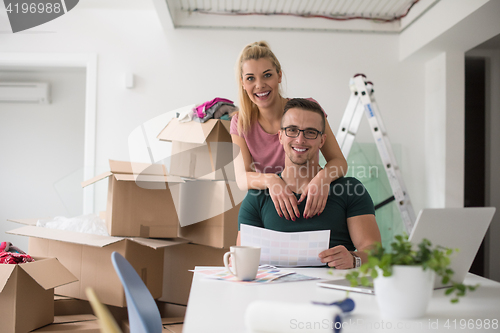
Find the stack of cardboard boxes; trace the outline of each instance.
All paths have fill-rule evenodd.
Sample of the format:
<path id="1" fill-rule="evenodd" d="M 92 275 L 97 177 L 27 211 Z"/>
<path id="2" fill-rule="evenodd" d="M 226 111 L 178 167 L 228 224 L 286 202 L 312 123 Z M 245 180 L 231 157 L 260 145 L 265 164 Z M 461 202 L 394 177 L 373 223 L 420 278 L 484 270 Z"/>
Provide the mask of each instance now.
<path id="1" fill-rule="evenodd" d="M 165 249 L 163 296 L 159 300 L 180 304 L 187 304 L 193 274 L 187 271 L 197 266 L 223 266 L 222 257 L 231 245 L 235 245 L 238 229 L 238 214 L 241 202 L 246 194 L 236 186 L 233 159 L 237 153 L 236 146 L 232 144 L 229 128 L 230 121 L 211 119 L 204 123 L 194 122 L 181 123 L 174 119 L 158 134 L 158 139 L 172 142 L 172 151 L 170 159 L 170 174 L 183 177 L 185 182 L 179 184 L 175 203 L 179 221 L 179 237 L 190 241 L 190 243 Z"/>
<path id="2" fill-rule="evenodd" d="M 103 179 L 108 179 L 107 207 L 104 217 L 110 237 L 37 227 L 33 225 L 37 220 L 13 220 L 27 225 L 8 232 L 29 237 L 29 255 L 56 259 L 67 272 L 63 277 L 52 279 L 53 269 L 45 269 L 45 278 L 48 282 L 36 284 L 56 294 L 74 298 L 73 302 L 81 302 L 87 299 L 85 289 L 92 286 L 102 303 L 118 308 L 126 306 L 124 291 L 111 263 L 111 253 L 116 250 L 131 263 L 142 278 L 154 298 L 177 305 L 187 305 L 192 277 L 190 270 L 198 266 L 222 266 L 222 255 L 236 242 L 239 205 L 246 193 L 239 190 L 234 180 L 233 147 L 229 133 L 229 121 L 210 120 L 203 124 L 195 122 L 180 123 L 174 118 L 158 136 L 158 140 L 172 141 L 172 152 L 169 174 L 163 165 L 110 161 L 110 170 L 81 184 L 87 186 Z M 7 295 L 14 292 L 8 283 L 29 283 L 22 275 L 30 269 L 18 270 L 11 273 L 20 277 L 9 279 L 7 273 L 0 275 L 0 306 Z M 25 332 L 50 323 L 53 317 L 52 313 L 28 327 L 20 324 L 13 309 L 10 321 L 13 332 Z M 32 280 L 38 281 L 41 277 L 28 272 Z M 115 317 L 122 319 L 124 312 L 115 311 Z M 11 296 L 6 299 L 20 299 L 24 296 Z M 52 259 L 38 261 L 39 265 Z M 51 307 L 44 303 L 43 307 Z"/>

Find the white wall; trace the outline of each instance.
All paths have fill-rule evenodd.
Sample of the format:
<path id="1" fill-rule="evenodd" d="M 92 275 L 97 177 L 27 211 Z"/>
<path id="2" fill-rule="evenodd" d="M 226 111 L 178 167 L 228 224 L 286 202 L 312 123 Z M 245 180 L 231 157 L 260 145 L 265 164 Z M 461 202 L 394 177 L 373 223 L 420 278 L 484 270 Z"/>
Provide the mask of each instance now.
<path id="1" fill-rule="evenodd" d="M 445 186 L 445 207 L 463 207 L 464 203 L 464 167 L 465 125 L 464 121 L 465 117 L 465 57 L 463 52 L 457 51 L 447 51 L 445 68 L 446 76 L 446 105 L 445 109 L 446 117 L 446 125 L 445 129 L 446 142 L 445 163 L 446 163 Z"/>
<path id="2" fill-rule="evenodd" d="M 262 39 L 268 41 L 282 63 L 285 74 L 285 90 L 287 96 L 300 97 L 311 96 L 318 100 L 328 113 L 331 127 L 336 131 L 349 96 L 348 79 L 357 73 L 364 73 L 374 82 L 379 106 L 392 142 L 402 146 L 401 168 L 416 211 L 422 208 L 425 202 L 424 175 L 424 67 L 422 62 L 409 60 L 404 62 L 398 62 L 398 37 L 393 35 L 305 32 L 202 30 L 170 30 L 164 33 L 151 3 L 113 2 L 113 9 L 102 7 L 86 7 L 83 2 L 66 15 L 35 29 L 53 33 L 0 34 L 0 52 L 25 52 L 98 53 L 97 131 L 96 173 L 106 171 L 108 158 L 128 160 L 127 139 L 132 130 L 146 121 L 165 112 L 192 103 L 200 103 L 218 96 L 237 100 L 233 68 L 240 50 L 247 43 Z M 123 76 L 126 71 L 136 75 L 136 89 L 124 89 Z M 97 210 L 103 209 L 106 192 L 100 189 L 97 198 Z M 366 130 L 358 136 L 363 141 L 372 141 L 371 134 Z"/>
<path id="3" fill-rule="evenodd" d="M 426 62 L 425 69 L 425 91 L 426 95 L 425 104 L 425 149 L 426 161 L 425 166 L 426 172 L 425 176 L 426 188 L 426 207 L 431 208 L 436 208 L 445 207 L 445 183 L 446 165 L 443 157 L 446 151 L 446 133 L 442 129 L 446 127 L 446 55 L 444 52 Z"/>
<path id="4" fill-rule="evenodd" d="M 49 82 L 52 102 L 48 104 L 8 103 L 0 103 L 0 178 L 1 182 L 0 199 L 0 232 L 2 241 L 9 241 L 27 250 L 27 238 L 4 234 L 5 231 L 19 227 L 20 225 L 4 221 L 8 219 L 25 218 L 43 218 L 55 216 L 74 216 L 82 214 L 83 193 L 79 184 L 83 179 L 83 163 L 85 80 L 85 72 L 81 70 L 66 71 L 56 70 L 40 70 L 8 71 L 0 69 L 0 82 Z"/>
<path id="5" fill-rule="evenodd" d="M 464 70 L 459 70 L 464 68 L 464 53 L 448 51 L 440 54 L 434 58 L 426 62 L 426 106 L 425 129 L 426 167 L 427 199 L 426 206 L 435 208 L 446 207 L 463 207 L 464 199 L 464 119 L 465 115 L 464 104 Z"/>

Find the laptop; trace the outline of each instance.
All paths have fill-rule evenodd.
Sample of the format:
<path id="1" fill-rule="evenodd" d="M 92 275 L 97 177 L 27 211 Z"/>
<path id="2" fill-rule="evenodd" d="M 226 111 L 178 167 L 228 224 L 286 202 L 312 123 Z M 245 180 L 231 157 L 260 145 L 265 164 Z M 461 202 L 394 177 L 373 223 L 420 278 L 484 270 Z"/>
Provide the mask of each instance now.
<path id="1" fill-rule="evenodd" d="M 486 233 L 496 209 L 495 207 L 475 207 L 473 208 L 459 208 L 425 209 L 421 210 L 417 218 L 414 226 L 409 238 L 414 244 L 418 244 L 425 238 L 429 240 L 433 246 L 438 245 L 448 248 L 455 249 L 459 249 L 459 253 L 455 251 L 450 257 L 451 261 L 450 267 L 454 272 L 452 279 L 456 282 L 462 283 L 472 263 Z M 345 290 L 369 294 L 374 294 L 373 287 L 369 287 L 361 286 L 351 287 L 349 281 L 345 279 L 335 280 L 318 282 L 317 286 L 335 289 Z M 434 288 L 441 288 L 450 286 L 441 284 L 441 279 L 436 278 Z"/>

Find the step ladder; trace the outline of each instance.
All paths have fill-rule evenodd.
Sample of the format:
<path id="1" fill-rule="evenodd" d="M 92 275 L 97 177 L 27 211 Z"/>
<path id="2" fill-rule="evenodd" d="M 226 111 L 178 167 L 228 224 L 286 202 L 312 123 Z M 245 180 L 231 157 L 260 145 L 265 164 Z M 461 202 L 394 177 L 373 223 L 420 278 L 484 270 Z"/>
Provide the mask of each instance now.
<path id="1" fill-rule="evenodd" d="M 395 200 L 399 210 L 407 233 L 411 234 L 415 220 L 415 214 L 399 168 L 396 161 L 392 148 L 375 100 L 374 92 L 372 83 L 366 80 L 366 76 L 362 74 L 356 74 L 350 81 L 351 94 L 337 133 L 337 140 L 344 156 L 347 159 L 364 113 L 367 118 L 374 139 L 381 159 L 388 177 L 393 196 L 376 205 L 375 210 Z"/>

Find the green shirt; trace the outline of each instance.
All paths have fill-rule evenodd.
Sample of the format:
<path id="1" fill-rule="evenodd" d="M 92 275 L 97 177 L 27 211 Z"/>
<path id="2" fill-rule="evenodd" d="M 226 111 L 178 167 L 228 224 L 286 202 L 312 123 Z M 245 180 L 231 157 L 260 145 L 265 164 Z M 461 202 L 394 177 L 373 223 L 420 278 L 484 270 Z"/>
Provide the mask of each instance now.
<path id="1" fill-rule="evenodd" d="M 343 245 L 350 251 L 354 251 L 355 249 L 348 231 L 347 222 L 347 218 L 362 215 L 371 214 L 375 214 L 374 206 L 371 198 L 366 189 L 359 180 L 351 177 L 343 177 L 336 180 L 331 183 L 329 196 L 324 211 L 320 215 L 307 219 L 302 218 L 307 199 L 298 205 L 301 217 L 296 219 L 296 221 L 288 220 L 284 217 L 279 217 L 271 198 L 268 189 L 264 190 L 249 190 L 240 208 L 238 220 L 240 224 L 245 224 L 283 232 L 315 231 L 322 230 L 330 230 L 330 248 L 339 245 Z M 295 194 L 297 198 L 301 198 L 299 194 Z"/>

